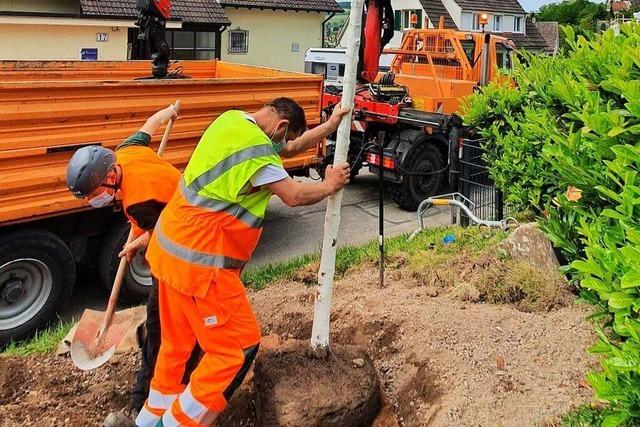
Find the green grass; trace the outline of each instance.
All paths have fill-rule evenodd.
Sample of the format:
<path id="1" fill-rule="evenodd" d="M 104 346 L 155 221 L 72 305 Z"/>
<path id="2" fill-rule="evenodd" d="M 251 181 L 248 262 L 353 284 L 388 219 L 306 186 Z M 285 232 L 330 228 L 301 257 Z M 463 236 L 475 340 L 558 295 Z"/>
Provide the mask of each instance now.
<path id="1" fill-rule="evenodd" d="M 2 352 L 0 352 L 0 356 L 26 356 L 40 354 L 52 353 L 57 347 L 60 342 L 67 334 L 75 322 L 71 321 L 61 321 L 56 324 L 46 329 L 37 332 L 31 339 L 20 342 L 10 342 Z"/>
<path id="2" fill-rule="evenodd" d="M 450 227 L 442 228 L 426 229 L 410 242 L 407 234 L 390 238 L 385 241 L 387 257 L 392 257 L 400 254 L 409 255 L 417 253 L 431 247 L 435 253 L 455 254 L 462 249 L 480 250 L 489 245 L 503 239 L 506 233 L 500 232 L 489 232 L 475 228 L 467 228 Z M 317 253 L 302 256 L 287 261 L 274 263 L 250 269 L 244 272 L 243 281 L 249 287 L 255 290 L 260 290 L 277 281 L 290 279 L 298 270 L 318 261 L 321 256 Z M 1 352 L 0 356 L 23 356 L 52 353 L 75 322 L 61 322 L 47 329 L 40 331 L 31 339 L 21 342 L 12 342 Z M 342 276 L 348 269 L 364 262 L 375 262 L 379 259 L 378 244 L 376 240 L 361 246 L 345 246 L 338 249 L 336 261 L 336 273 L 338 277 Z M 441 243 L 443 237 L 448 234 L 456 234 L 456 243 L 449 245 L 445 245 Z"/>
<path id="3" fill-rule="evenodd" d="M 392 257 L 399 254 L 410 255 L 424 250 L 432 246 L 435 253 L 441 253 L 455 254 L 465 247 L 474 251 L 479 251 L 492 244 L 501 241 L 507 234 L 503 232 L 489 232 L 474 227 L 470 228 L 448 227 L 426 229 L 410 242 L 406 234 L 385 239 L 385 254 Z M 287 261 L 262 266 L 246 271 L 243 275 L 243 281 L 249 287 L 255 290 L 260 290 L 277 281 L 289 279 L 298 270 L 319 260 L 319 254 L 310 254 Z M 341 277 L 349 268 L 365 262 L 377 261 L 379 257 L 378 240 L 374 240 L 364 245 L 358 246 L 345 246 L 338 248 L 336 259 L 336 274 Z M 456 237 L 456 243 L 448 246 L 441 243 L 444 236 L 453 233 Z"/>
<path id="4" fill-rule="evenodd" d="M 561 425 L 564 427 L 585 427 L 600 426 L 606 415 L 605 412 L 605 408 L 599 407 L 593 407 L 590 405 L 583 405 L 573 410 L 564 416 L 562 418 Z"/>

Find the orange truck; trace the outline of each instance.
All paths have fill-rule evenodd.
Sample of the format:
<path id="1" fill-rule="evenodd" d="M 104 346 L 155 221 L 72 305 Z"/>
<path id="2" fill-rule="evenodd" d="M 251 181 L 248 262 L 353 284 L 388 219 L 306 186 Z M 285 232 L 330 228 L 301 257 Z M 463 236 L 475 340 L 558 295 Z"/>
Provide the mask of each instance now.
<path id="1" fill-rule="evenodd" d="M 182 102 L 181 114 L 173 129 L 165 155 L 170 162 L 180 168 L 185 166 L 202 133 L 219 114 L 230 109 L 257 111 L 265 102 L 284 94 L 297 100 L 304 108 L 310 125 L 319 124 L 321 117 L 322 77 L 214 61 L 181 61 L 173 79 L 156 80 L 144 77 L 150 73 L 148 61 L 110 62 L 38 62 L 0 61 L 0 343 L 28 335 L 41 326 L 70 300 L 76 280 L 76 264 L 85 259 L 96 261 L 101 280 L 110 287 L 118 262 L 117 254 L 127 235 L 128 226 L 113 208 L 94 209 L 72 196 L 65 184 L 66 164 L 76 149 L 87 145 L 98 144 L 112 149 L 141 126 L 148 116 L 178 99 Z M 142 255 L 131 263 L 127 272 L 122 296 L 132 301 L 141 300 L 147 293 L 151 277 Z M 320 148 L 285 161 L 285 167 L 293 174 L 304 174 L 322 162 Z M 159 145 L 159 136 L 152 142 Z"/>
<path id="2" fill-rule="evenodd" d="M 406 30 L 400 48 L 384 50 L 383 53 L 395 55 L 391 65 L 390 73 L 377 75 L 376 82 L 361 83 L 356 91 L 354 115 L 349 156 L 353 163 L 352 174 L 356 174 L 362 163 L 355 160 L 362 159 L 374 174 L 379 175 L 382 166 L 384 180 L 388 182 L 390 196 L 402 209 L 415 210 L 423 200 L 442 192 L 447 175 L 454 181 L 457 173 L 459 140 L 465 131 L 457 114 L 463 99 L 488 82 L 500 78 L 499 69 L 511 69 L 515 45 L 509 40 L 495 34 L 445 29 L 443 20 L 439 28 Z M 322 105 L 328 109 L 338 103 L 342 95 L 340 86 L 327 86 Z M 371 142 L 384 135 L 384 144 L 382 155 L 379 145 Z"/>

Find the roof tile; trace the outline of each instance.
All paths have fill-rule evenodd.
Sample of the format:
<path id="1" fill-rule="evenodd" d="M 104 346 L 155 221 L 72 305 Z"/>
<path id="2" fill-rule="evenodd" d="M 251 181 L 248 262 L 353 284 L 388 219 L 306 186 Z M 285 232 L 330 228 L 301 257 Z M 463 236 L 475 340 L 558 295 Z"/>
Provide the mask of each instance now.
<path id="1" fill-rule="evenodd" d="M 184 22 L 197 23 L 231 24 L 223 9 L 216 0 L 173 0 L 173 5 L 172 18 L 176 18 L 180 19 Z M 117 17 L 137 17 L 138 13 L 135 7 L 136 0 L 80 0 L 82 13 L 85 15 Z"/>
<path id="2" fill-rule="evenodd" d="M 517 0 L 454 0 L 463 10 L 470 11 L 495 12 L 504 12 L 520 14 L 525 14 L 525 11 Z"/>
<path id="3" fill-rule="evenodd" d="M 268 9 L 277 9 L 301 11 L 332 12 L 339 12 L 343 9 L 337 4 L 335 0 L 249 0 L 220 0 L 220 3 L 224 6 L 255 8 Z"/>

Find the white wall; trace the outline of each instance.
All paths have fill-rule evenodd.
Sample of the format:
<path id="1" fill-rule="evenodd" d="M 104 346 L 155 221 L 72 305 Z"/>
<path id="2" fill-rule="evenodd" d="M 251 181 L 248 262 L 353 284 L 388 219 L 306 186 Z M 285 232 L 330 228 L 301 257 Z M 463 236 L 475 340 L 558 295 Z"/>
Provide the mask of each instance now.
<path id="1" fill-rule="evenodd" d="M 0 0 L 0 11 L 27 12 L 54 13 L 79 14 L 80 12 L 80 0 Z"/>
<path id="2" fill-rule="evenodd" d="M 98 60 L 127 60 L 127 27 L 115 27 L 120 29 L 113 32 L 112 27 L 92 26 L 13 24 L 0 23 L 0 60 L 80 60 L 80 48 L 98 48 Z M 108 33 L 108 42 L 96 42 L 96 33 Z"/>
<path id="3" fill-rule="evenodd" d="M 304 56 L 307 49 L 322 46 L 322 22 L 328 17 L 323 13 L 313 13 L 289 11 L 276 11 L 226 7 L 225 10 L 231 22 L 231 27 L 222 33 L 221 44 L 221 60 L 232 62 L 295 71 L 304 71 Z M 248 54 L 228 54 L 229 42 L 229 30 L 238 29 L 248 30 Z M 298 51 L 293 53 L 293 43 L 298 44 Z"/>

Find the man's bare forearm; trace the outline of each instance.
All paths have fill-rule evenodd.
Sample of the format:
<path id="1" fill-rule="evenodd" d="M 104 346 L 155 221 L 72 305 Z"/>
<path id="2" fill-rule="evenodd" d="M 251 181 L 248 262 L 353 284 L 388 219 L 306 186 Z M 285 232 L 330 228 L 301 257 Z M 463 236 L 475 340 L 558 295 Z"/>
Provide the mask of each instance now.
<path id="1" fill-rule="evenodd" d="M 298 188 L 290 198 L 291 199 L 283 202 L 290 206 L 306 206 L 313 205 L 323 200 L 334 192 L 334 188 L 326 182 L 316 183 L 304 183 L 296 182 Z"/>
<path id="2" fill-rule="evenodd" d="M 174 107 L 169 107 L 164 109 L 157 112 L 147 119 L 145 123 L 139 130 L 140 132 L 144 132 L 152 136 L 153 136 L 156 131 L 172 117 L 172 112 L 168 109 Z"/>
<path id="3" fill-rule="evenodd" d="M 330 121 L 328 121 L 306 132 L 296 139 L 289 142 L 280 153 L 280 156 L 285 157 L 292 157 L 317 146 L 322 140 L 335 131 L 336 125 Z"/>

